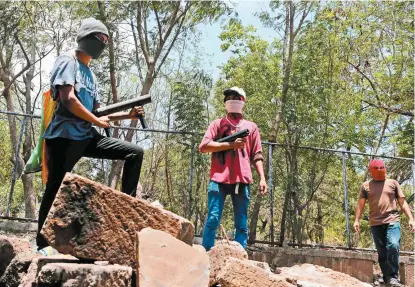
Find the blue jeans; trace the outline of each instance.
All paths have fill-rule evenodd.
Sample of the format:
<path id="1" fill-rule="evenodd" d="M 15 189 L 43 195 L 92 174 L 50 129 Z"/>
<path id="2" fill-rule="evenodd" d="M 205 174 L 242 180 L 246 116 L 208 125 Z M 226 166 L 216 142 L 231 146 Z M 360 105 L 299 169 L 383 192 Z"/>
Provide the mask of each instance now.
<path id="1" fill-rule="evenodd" d="M 378 260 L 380 267 L 382 271 L 385 282 L 390 279 L 394 278 L 398 279 L 399 265 L 399 256 L 400 234 L 400 222 L 395 222 L 376 226 L 372 226 L 371 229 L 378 254 Z"/>
<path id="2" fill-rule="evenodd" d="M 230 194 L 232 201 L 234 213 L 234 225 L 236 230 L 235 235 L 235 241 L 239 242 L 244 248 L 246 248 L 248 236 L 248 229 L 247 225 L 250 185 L 248 184 L 240 184 L 238 194 L 235 194 L 235 184 L 222 184 L 212 181 L 210 181 L 208 189 L 208 214 L 203 233 L 203 237 L 202 244 L 208 252 L 213 247 L 217 229 L 220 223 L 225 201 L 227 195 Z"/>

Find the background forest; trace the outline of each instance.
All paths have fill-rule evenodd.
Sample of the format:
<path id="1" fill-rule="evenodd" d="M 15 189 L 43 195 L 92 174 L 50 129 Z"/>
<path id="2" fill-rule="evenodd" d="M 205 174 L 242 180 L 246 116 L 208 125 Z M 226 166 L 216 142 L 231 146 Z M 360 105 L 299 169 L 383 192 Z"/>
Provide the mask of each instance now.
<path id="1" fill-rule="evenodd" d="M 145 157 L 140 182 L 141 197 L 150 201 L 159 200 L 166 208 L 191 220 L 200 234 L 206 217 L 210 156 L 199 154 L 198 149 L 202 134 L 213 119 L 224 115 L 222 90 L 227 87 L 240 86 L 246 91 L 249 100 L 244 108 L 245 118 L 257 122 L 264 142 L 278 143 L 272 147 L 264 143 L 266 174 L 272 176 L 272 195 L 263 197 L 256 194 L 258 179 L 254 178 L 249 214 L 250 240 L 270 241 L 272 229 L 274 241 L 304 244 L 346 245 L 346 229 L 343 162 L 347 178 L 349 220 L 352 224 L 360 185 L 369 178 L 366 167 L 370 158 L 366 156 L 300 148 L 306 146 L 413 159 L 414 143 L 413 112 L 414 78 L 414 33 L 413 2 L 371 1 L 337 2 L 273 1 L 260 3 L 264 9 L 252 15 L 262 26 L 246 25 L 240 18 L 233 2 L 130 2 L 112 1 L 68 2 L 64 1 L 10 2 L 1 1 L 0 9 L 0 111 L 41 115 L 42 92 L 48 89 L 48 79 L 55 56 L 76 47 L 75 36 L 83 18 L 94 17 L 104 22 L 110 30 L 109 44 L 103 56 L 91 64 L 100 82 L 101 100 L 107 105 L 151 92 L 153 102 L 145 107 L 147 120 L 151 129 L 187 132 L 182 134 L 151 131 L 140 131 L 136 121 L 123 121 L 113 131 L 113 136 L 137 143 L 145 148 Z M 38 139 L 40 119 L 32 118 L 0 113 L 0 183 L 0 214 L 5 215 L 11 189 L 13 170 L 20 174 Z M 10 216 L 34 218 L 44 189 L 39 174 L 16 176 Z M 122 163 L 84 159 L 76 165 L 75 172 L 119 189 Z M 386 158 L 388 176 L 401 182 L 407 197 L 414 193 L 413 160 Z M 220 48 L 228 59 L 220 65 L 217 77 L 206 63 L 210 61 L 209 51 L 200 44 L 210 38 L 209 27 L 219 23 L 221 28 L 219 38 Z M 361 247 L 373 247 L 367 221 L 362 220 L 362 233 L 359 239 L 352 232 L 351 245 Z M 402 250 L 413 250 L 413 235 L 408 230 L 406 217 L 403 222 Z M 226 230 L 232 230 L 233 214 L 229 199 L 222 219 Z M 262 37 L 261 28 L 272 30 L 273 38 Z"/>

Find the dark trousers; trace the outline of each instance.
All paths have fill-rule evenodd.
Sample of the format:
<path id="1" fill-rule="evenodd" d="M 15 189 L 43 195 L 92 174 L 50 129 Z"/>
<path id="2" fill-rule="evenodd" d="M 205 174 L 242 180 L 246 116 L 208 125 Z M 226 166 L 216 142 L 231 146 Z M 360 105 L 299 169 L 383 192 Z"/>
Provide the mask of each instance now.
<path id="1" fill-rule="evenodd" d="M 393 223 L 385 224 L 371 227 L 371 230 L 378 254 L 378 260 L 380 267 L 382 271 L 385 282 L 390 279 L 394 278 L 398 279 L 399 267 L 399 256 L 400 234 L 400 222 L 395 222 Z"/>
<path id="2" fill-rule="evenodd" d="M 49 245 L 40 233 L 41 230 L 64 177 L 66 172 L 70 172 L 81 157 L 85 157 L 116 160 L 125 160 L 123 169 L 122 182 L 122 192 L 135 197 L 137 185 L 139 180 L 141 167 L 143 159 L 143 149 L 136 145 L 119 139 L 104 137 L 94 130 L 94 137 L 89 139 L 81 140 L 73 140 L 62 138 L 46 139 L 46 143 L 48 155 L 48 177 L 46 187 L 39 210 L 37 242 L 38 247 L 42 248 Z"/>

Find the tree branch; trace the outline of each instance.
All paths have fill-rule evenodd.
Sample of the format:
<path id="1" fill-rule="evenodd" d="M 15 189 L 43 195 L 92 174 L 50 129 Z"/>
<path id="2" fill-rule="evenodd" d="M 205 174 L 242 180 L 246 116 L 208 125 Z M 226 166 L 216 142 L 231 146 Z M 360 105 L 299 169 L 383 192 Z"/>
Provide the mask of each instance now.
<path id="1" fill-rule="evenodd" d="M 137 48 L 133 50 L 135 50 L 135 54 L 136 62 L 138 68 L 139 76 L 141 83 L 142 85 L 143 83 L 143 77 L 141 69 L 140 61 L 139 60 L 138 50 Z M 138 47 L 137 37 L 134 30 L 135 28 L 133 24 L 133 20 L 131 19 L 130 23 L 132 32 L 133 33 L 133 37 L 135 45 L 135 47 Z"/>
<path id="2" fill-rule="evenodd" d="M 39 61 L 48 55 L 55 47 L 54 45 L 51 50 L 45 54 L 44 54 L 42 58 L 40 58 L 34 62 L 32 63 L 28 62 L 28 65 L 23 69 L 16 75 L 15 75 L 9 83 L 3 90 L 1 96 L 4 96 L 6 92 L 10 89 L 11 85 L 15 82 L 18 77 L 20 76 L 26 71 L 33 65 L 34 65 Z M 21 44 L 20 40 L 19 40 L 21 47 L 23 49 L 22 45 Z"/>
<path id="3" fill-rule="evenodd" d="M 162 66 L 170 52 L 175 43 L 175 42 L 177 39 L 179 34 L 180 34 L 183 23 L 184 23 L 185 17 L 183 17 L 178 27 L 177 31 L 174 36 L 171 43 L 161 61 L 156 71 L 154 76 L 156 77 L 160 70 Z"/>
<path id="4" fill-rule="evenodd" d="M 148 50 L 146 49 L 144 37 L 143 36 L 141 23 L 142 23 L 141 3 L 142 2 L 138 2 L 137 11 L 137 16 L 138 14 L 137 21 L 137 29 L 139 37 L 140 46 L 142 50 L 147 65 L 149 65 L 149 59 Z"/>
<path id="5" fill-rule="evenodd" d="M 144 30 L 145 43 L 147 50 L 149 54 L 149 56 L 151 56 L 151 52 L 149 46 L 148 33 L 147 24 L 147 20 L 148 16 L 145 11 L 144 14 L 143 22 L 144 24 L 143 30 Z"/>
<path id="6" fill-rule="evenodd" d="M 180 2 L 177 2 L 176 8 L 171 17 L 170 21 L 169 26 L 165 33 L 161 38 L 157 46 L 157 48 L 154 55 L 154 62 L 156 62 L 160 55 L 166 41 L 175 25 L 179 19 L 187 13 L 188 8 L 192 4 L 188 4 L 191 2 L 186 2 L 186 7 L 184 11 L 178 15 L 179 8 L 180 6 Z"/>
<path id="7" fill-rule="evenodd" d="M 157 11 L 156 6 L 155 8 L 155 3 L 154 1 L 152 2 L 155 15 L 157 23 L 159 34 L 159 40 L 161 43 L 162 37 L 162 29 L 161 25 Z"/>
<path id="8" fill-rule="evenodd" d="M 297 27 L 297 29 L 295 29 L 294 35 L 294 39 L 297 35 L 297 34 L 301 28 L 305 19 L 309 13 L 311 9 L 311 8 L 313 5 L 312 1 L 310 5 L 307 10 L 306 6 L 304 9 L 303 14 Z"/>
<path id="9" fill-rule="evenodd" d="M 384 137 L 385 131 L 387 127 L 389 120 L 390 114 L 388 113 L 385 118 L 384 122 L 383 123 L 381 133 L 376 147 L 373 153 L 373 154 L 377 154 L 378 151 L 381 145 L 382 141 Z"/>
<path id="10" fill-rule="evenodd" d="M 371 79 L 360 70 L 358 66 L 356 66 L 347 60 L 346 60 L 349 65 L 350 65 L 368 81 L 372 88 L 375 93 L 376 98 L 379 103 L 380 101 L 377 90 L 375 86 L 375 85 Z"/>
<path id="11" fill-rule="evenodd" d="M 16 74 L 4 89 L 2 93 L 2 96 L 4 96 L 6 92 L 10 89 L 11 85 L 15 82 L 17 78 L 30 68 L 31 64 L 27 54 L 23 46 L 23 45 L 18 37 L 17 32 L 14 35 L 15 40 L 17 41 L 26 59 L 27 63 L 27 65 L 17 74 Z"/>
<path id="12" fill-rule="evenodd" d="M 389 107 L 384 104 L 380 103 L 377 105 L 364 100 L 362 100 L 362 101 L 370 106 L 377 108 L 382 109 L 386 111 L 391 113 L 398 114 L 410 117 L 414 117 L 414 113 L 410 111 L 405 111 L 400 109 L 394 108 Z"/>

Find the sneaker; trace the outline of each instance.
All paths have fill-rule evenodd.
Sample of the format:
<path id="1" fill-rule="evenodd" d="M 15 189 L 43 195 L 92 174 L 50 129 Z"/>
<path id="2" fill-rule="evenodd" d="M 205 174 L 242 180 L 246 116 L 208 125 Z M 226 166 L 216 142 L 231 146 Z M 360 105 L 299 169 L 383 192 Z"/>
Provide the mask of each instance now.
<path id="1" fill-rule="evenodd" d="M 48 253 L 45 249 L 47 248 L 42 248 L 44 249 L 39 249 L 37 252 L 37 254 L 41 254 L 39 255 L 46 257 L 48 256 Z"/>
<path id="2" fill-rule="evenodd" d="M 399 281 L 399 280 L 395 278 L 391 278 L 386 282 L 387 284 L 385 285 L 392 287 L 403 287 L 403 286 Z"/>

